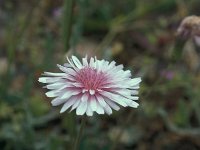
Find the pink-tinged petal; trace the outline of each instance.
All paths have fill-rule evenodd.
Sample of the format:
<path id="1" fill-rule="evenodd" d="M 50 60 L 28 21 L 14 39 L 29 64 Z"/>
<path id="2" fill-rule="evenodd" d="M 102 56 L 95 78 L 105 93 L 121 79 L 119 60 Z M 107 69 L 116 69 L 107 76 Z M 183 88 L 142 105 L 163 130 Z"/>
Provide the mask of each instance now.
<path id="1" fill-rule="evenodd" d="M 71 83 L 73 86 L 81 88 L 84 88 L 84 85 L 81 83 L 75 82 L 77 83 Z"/>
<path id="2" fill-rule="evenodd" d="M 78 58 L 73 55 L 71 59 L 67 58 L 68 62 L 64 66 L 60 65 L 57 65 L 62 72 L 63 73 L 57 73 L 45 72 L 43 75 L 47 77 L 40 77 L 38 81 L 47 85 L 43 87 L 51 90 L 45 94 L 49 97 L 55 97 L 52 102 L 51 102 L 53 106 L 57 106 L 64 103 L 64 104 L 60 112 L 62 113 L 67 110 L 71 107 L 71 111 L 76 109 L 76 115 L 81 115 L 85 114 L 92 117 L 94 111 L 99 114 L 107 113 L 108 115 L 112 114 L 112 109 L 117 110 L 121 108 L 117 105 L 120 105 L 124 107 L 128 106 L 132 107 L 137 108 L 139 104 L 134 101 L 139 99 L 137 89 L 139 89 L 141 78 L 131 78 L 131 74 L 130 70 L 123 71 L 123 65 L 117 65 L 116 67 L 116 62 L 113 61 L 110 63 L 104 60 L 99 60 L 95 57 L 87 60 L 87 57 L 83 58 L 81 63 Z"/>
<path id="3" fill-rule="evenodd" d="M 74 69 L 70 68 L 67 68 L 66 73 L 74 77 L 74 75 L 75 77 L 77 73 Z"/>
<path id="4" fill-rule="evenodd" d="M 75 77 L 69 74 L 66 74 L 63 78 L 67 80 L 69 81 L 67 82 L 76 82 L 76 79 L 74 78 Z"/>
<path id="5" fill-rule="evenodd" d="M 63 94 L 61 97 L 61 99 L 65 99 L 71 97 L 73 95 L 78 95 L 81 91 L 76 90 L 78 91 L 74 91 L 68 90 L 70 91 L 62 92 Z"/>
<path id="6" fill-rule="evenodd" d="M 90 94 L 86 93 L 82 95 L 81 100 L 83 102 L 88 101 L 89 97 L 89 95 Z"/>

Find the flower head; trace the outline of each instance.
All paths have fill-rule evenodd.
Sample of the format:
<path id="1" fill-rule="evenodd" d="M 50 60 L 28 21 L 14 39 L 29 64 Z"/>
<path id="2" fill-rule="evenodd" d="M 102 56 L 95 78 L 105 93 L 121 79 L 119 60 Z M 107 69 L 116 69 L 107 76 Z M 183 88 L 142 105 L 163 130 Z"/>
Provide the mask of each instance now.
<path id="1" fill-rule="evenodd" d="M 58 73 L 44 72 L 44 77 L 40 77 L 38 81 L 47 84 L 46 88 L 50 90 L 50 91 L 46 93 L 47 97 L 55 97 L 51 102 L 53 106 L 64 104 L 60 112 L 62 113 L 71 107 L 71 111 L 76 109 L 76 115 L 84 115 L 85 113 L 89 116 L 92 116 L 94 111 L 100 114 L 108 113 L 106 114 L 112 114 L 112 109 L 116 110 L 120 109 L 119 105 L 126 107 L 128 106 L 136 108 L 139 104 L 134 101 L 138 99 L 137 93 L 138 95 L 139 83 L 141 82 L 141 78 L 131 78 L 131 73 L 129 70 L 125 71 L 123 69 L 123 65 L 118 65 L 113 61 L 110 63 L 104 60 L 98 60 L 92 56 L 88 62 L 87 57 L 82 59 L 82 64 L 74 55 L 70 60 L 67 58 L 69 62 L 63 65 L 65 66 L 57 65 L 62 72 L 63 73 Z"/>

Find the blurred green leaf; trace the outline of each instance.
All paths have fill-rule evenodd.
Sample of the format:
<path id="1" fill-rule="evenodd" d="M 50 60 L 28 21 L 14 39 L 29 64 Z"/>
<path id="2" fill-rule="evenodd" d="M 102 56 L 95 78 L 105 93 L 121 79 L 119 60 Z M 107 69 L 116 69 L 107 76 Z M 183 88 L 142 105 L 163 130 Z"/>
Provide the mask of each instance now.
<path id="1" fill-rule="evenodd" d="M 185 127 L 188 126 L 189 122 L 190 109 L 190 105 L 186 104 L 183 100 L 179 100 L 177 109 L 174 114 L 174 121 L 177 125 L 181 127 Z"/>

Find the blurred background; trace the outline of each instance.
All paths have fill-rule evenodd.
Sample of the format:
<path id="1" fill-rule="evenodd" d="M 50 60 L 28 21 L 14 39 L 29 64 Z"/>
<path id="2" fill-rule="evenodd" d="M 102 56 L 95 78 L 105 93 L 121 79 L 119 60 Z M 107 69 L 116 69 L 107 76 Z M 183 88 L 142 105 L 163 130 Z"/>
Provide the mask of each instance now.
<path id="1" fill-rule="evenodd" d="M 124 108 L 110 116 L 106 115 L 96 115 L 87 118 L 86 128 L 80 146 L 80 150 L 107 150 L 111 149 L 124 150 L 200 150 L 200 34 L 200 18 L 194 16 L 180 22 L 187 16 L 200 14 L 200 0 L 194 0 L 70 0 L 0 0 L 0 150 L 71 150 L 72 142 L 80 126 L 80 117 L 68 112 L 60 115 L 59 111 L 60 107 L 51 108 L 50 99 L 45 97 L 45 91 L 38 82 L 38 77 L 45 71 L 58 71 L 56 64 L 63 64 L 66 60 L 66 56 L 75 55 L 79 57 L 90 56 L 95 56 L 99 59 L 114 60 L 119 64 L 124 64 L 125 69 L 130 69 L 134 77 L 141 76 L 143 80 L 140 90 L 139 109 Z"/>

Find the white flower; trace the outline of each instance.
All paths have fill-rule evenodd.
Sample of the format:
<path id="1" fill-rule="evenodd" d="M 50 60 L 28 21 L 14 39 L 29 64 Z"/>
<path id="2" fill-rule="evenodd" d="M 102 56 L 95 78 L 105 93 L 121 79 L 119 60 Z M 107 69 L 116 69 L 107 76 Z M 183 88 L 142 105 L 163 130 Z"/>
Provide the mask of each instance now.
<path id="1" fill-rule="evenodd" d="M 92 116 L 94 111 L 100 114 L 108 113 L 106 114 L 112 114 L 112 109 L 116 110 L 120 109 L 119 105 L 126 107 L 128 106 L 132 107 L 137 108 L 139 104 L 134 101 L 138 99 L 137 93 L 138 95 L 139 83 L 141 82 L 141 78 L 131 78 L 131 73 L 129 70 L 125 71 L 123 69 L 123 65 L 117 65 L 116 67 L 116 62 L 113 61 L 110 63 L 104 60 L 98 60 L 92 56 L 88 62 L 87 57 L 83 58 L 81 63 L 74 55 L 70 60 L 68 58 L 68 63 L 64 64 L 64 66 L 58 65 L 57 66 L 63 73 L 58 73 L 44 72 L 44 77 L 39 77 L 39 82 L 45 83 L 47 84 L 46 88 L 51 90 L 45 94 L 49 97 L 55 97 L 51 102 L 53 106 L 64 104 L 60 112 L 62 113 L 71 107 L 71 111 L 76 109 L 76 115 L 84 115 L 85 113 L 89 116 Z"/>

